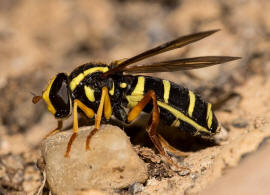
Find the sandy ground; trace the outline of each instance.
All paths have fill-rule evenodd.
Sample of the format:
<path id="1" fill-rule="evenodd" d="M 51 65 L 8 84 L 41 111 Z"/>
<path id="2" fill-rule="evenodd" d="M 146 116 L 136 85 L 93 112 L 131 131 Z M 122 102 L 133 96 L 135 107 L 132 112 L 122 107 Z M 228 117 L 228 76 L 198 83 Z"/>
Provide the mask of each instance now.
<path id="1" fill-rule="evenodd" d="M 263 178 L 263 186 L 257 190 L 257 194 L 270 194 L 270 188 L 266 185 L 270 178 L 262 175 L 269 170 L 266 164 L 256 162 L 268 161 L 270 108 L 269 51 L 270 47 L 269 36 L 270 31 L 269 12 L 270 2 L 266 0 L 231 0 L 179 1 L 175 0 L 143 1 L 113 0 L 83 1 L 35 1 L 1 0 L 0 5 L 0 95 L 0 194 L 35 194 L 43 182 L 43 174 L 35 164 L 40 157 L 40 144 L 42 139 L 51 129 L 55 128 L 56 122 L 47 110 L 44 104 L 33 105 L 31 92 L 39 95 L 51 76 L 59 72 L 70 72 L 78 65 L 91 61 L 101 61 L 106 62 L 132 56 L 158 44 L 188 33 L 214 29 L 222 29 L 218 33 L 189 47 L 162 55 L 150 60 L 155 61 L 185 56 L 220 55 L 242 56 L 241 60 L 229 64 L 198 70 L 154 75 L 163 78 L 168 78 L 193 90 L 215 105 L 217 117 L 228 132 L 228 139 L 221 141 L 220 145 L 187 136 L 185 139 L 178 138 L 179 148 L 192 154 L 180 162 L 192 168 L 191 174 L 182 176 L 161 166 L 155 169 L 150 169 L 158 165 L 146 159 L 143 154 L 139 155 L 150 164 L 149 179 L 140 188 L 140 194 L 198 194 L 206 188 L 206 194 L 213 193 L 216 185 L 221 193 L 232 191 L 236 183 L 230 177 L 238 181 L 246 179 L 247 183 L 240 184 L 246 191 L 236 191 L 240 194 L 257 189 L 255 183 L 249 184 L 250 178 L 259 181 Z M 127 132 L 134 144 L 140 143 L 145 146 L 152 147 L 150 143 L 144 143 L 140 133 Z M 134 185 L 127 189 L 114 192 L 120 194 L 135 194 Z M 168 141 L 174 142 L 171 132 L 167 132 Z M 66 129 L 70 129 L 71 119 L 65 123 Z M 49 192 L 49 188 L 43 188 L 44 194 Z M 255 171 L 251 168 L 260 166 L 260 170 Z M 154 153 L 154 158 L 159 158 Z"/>

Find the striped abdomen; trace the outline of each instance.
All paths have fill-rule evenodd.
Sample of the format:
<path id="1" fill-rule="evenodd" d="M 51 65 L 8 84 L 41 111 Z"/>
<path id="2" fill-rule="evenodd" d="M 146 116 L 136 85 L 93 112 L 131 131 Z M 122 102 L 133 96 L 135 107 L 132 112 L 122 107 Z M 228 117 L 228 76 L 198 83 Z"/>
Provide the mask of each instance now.
<path id="1" fill-rule="evenodd" d="M 137 76 L 128 80 L 132 81 L 129 88 L 126 93 L 126 97 L 129 107 L 132 107 L 136 105 L 138 101 L 140 101 L 145 93 L 149 90 L 154 90 L 156 94 L 159 108 L 160 108 L 160 118 L 167 124 L 171 126 L 177 127 L 181 129 L 190 133 L 195 134 L 207 136 L 212 135 L 216 133 L 218 128 L 218 123 L 216 118 L 211 108 L 211 104 L 204 101 L 197 95 L 196 95 L 191 91 L 181 86 L 167 80 L 162 80 L 162 79 L 144 76 Z"/>

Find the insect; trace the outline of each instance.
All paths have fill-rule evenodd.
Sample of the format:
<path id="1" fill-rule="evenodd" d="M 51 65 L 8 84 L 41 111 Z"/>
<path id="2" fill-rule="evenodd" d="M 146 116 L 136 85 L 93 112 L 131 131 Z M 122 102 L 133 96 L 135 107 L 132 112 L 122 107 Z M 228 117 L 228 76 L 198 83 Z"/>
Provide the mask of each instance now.
<path id="1" fill-rule="evenodd" d="M 172 126 L 195 135 L 210 137 L 214 135 L 220 131 L 220 127 L 211 107 L 211 104 L 206 102 L 193 92 L 182 86 L 176 84 L 170 81 L 148 76 L 138 75 L 131 75 L 127 73 L 141 73 L 168 72 L 201 68 L 223 63 L 239 59 L 239 57 L 219 56 L 209 56 L 179 59 L 168 61 L 164 61 L 141 65 L 136 65 L 135 63 L 144 59 L 175 49 L 180 48 L 204 38 L 218 31 L 219 30 L 211 30 L 183 36 L 127 59 L 114 61 L 109 64 L 103 63 L 87 63 L 76 68 L 69 74 L 61 73 L 54 76 L 50 81 L 47 87 L 42 93 L 42 95 L 33 97 L 33 103 L 37 103 L 41 98 L 45 101 L 49 110 L 55 117 L 58 121 L 58 127 L 49 133 L 47 137 L 52 135 L 60 131 L 64 122 L 62 121 L 73 114 L 73 133 L 67 145 L 65 156 L 68 157 L 71 149 L 72 144 L 78 133 L 78 110 L 82 112 L 89 118 L 95 117 L 95 122 L 94 129 L 91 131 L 86 140 L 86 150 L 90 149 L 90 141 L 93 135 L 100 129 L 101 121 L 105 120 L 109 121 L 113 115 L 117 119 L 125 123 L 130 123 L 136 119 L 142 111 L 152 113 L 146 130 L 151 140 L 159 152 L 170 162 L 173 162 L 164 148 L 168 144 L 161 136 L 157 134 L 156 130 L 160 120 L 164 121 L 168 126 Z M 127 114 L 125 107 L 130 109 Z"/>

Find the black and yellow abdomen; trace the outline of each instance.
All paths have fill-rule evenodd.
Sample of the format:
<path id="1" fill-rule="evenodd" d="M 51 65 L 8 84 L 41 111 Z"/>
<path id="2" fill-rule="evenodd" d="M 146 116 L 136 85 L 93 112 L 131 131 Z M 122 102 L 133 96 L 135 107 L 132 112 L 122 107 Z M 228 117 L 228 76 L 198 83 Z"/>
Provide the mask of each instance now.
<path id="1" fill-rule="evenodd" d="M 127 76 L 126 82 L 128 87 L 127 87 L 125 96 L 127 101 L 126 103 L 129 108 L 134 107 L 143 97 L 149 90 L 154 90 L 157 98 L 157 102 L 159 107 L 160 113 L 160 119 L 168 125 L 173 126 L 190 133 L 196 135 L 210 136 L 218 132 L 219 128 L 217 120 L 212 110 L 211 105 L 203 100 L 199 96 L 195 94 L 191 91 L 187 89 L 170 81 L 152 77 L 144 76 Z M 147 108 L 144 110 L 147 111 Z"/>

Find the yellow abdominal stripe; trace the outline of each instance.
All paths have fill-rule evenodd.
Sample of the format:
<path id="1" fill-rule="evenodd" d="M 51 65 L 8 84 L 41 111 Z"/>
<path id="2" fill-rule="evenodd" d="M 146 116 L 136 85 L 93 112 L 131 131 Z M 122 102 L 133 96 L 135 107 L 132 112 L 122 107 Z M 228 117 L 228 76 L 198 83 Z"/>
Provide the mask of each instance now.
<path id="1" fill-rule="evenodd" d="M 166 80 L 163 80 L 164 94 L 164 98 L 163 96 L 165 103 L 168 103 L 170 92 L 170 82 Z"/>
<path id="2" fill-rule="evenodd" d="M 136 85 L 132 93 L 130 94 L 132 95 L 126 96 L 126 98 L 128 101 L 128 107 L 132 108 L 133 107 L 143 98 L 144 94 L 145 78 L 141 76 L 137 78 L 139 79 L 138 80 Z"/>
<path id="3" fill-rule="evenodd" d="M 195 96 L 193 92 L 189 90 L 189 97 L 190 101 L 188 109 L 188 114 L 191 118 L 194 110 L 195 102 Z"/>
<path id="4" fill-rule="evenodd" d="M 143 95 L 144 93 L 145 79 L 144 77 L 138 77 L 137 85 L 136 86 L 131 95 Z"/>
<path id="5" fill-rule="evenodd" d="M 211 128 L 213 115 L 211 107 L 212 106 L 209 102 L 208 104 L 207 111 L 207 115 L 206 119 L 207 119 L 208 128 Z"/>
<path id="6" fill-rule="evenodd" d="M 54 115 L 56 112 L 56 110 L 52 104 L 50 100 L 49 95 L 52 85 L 56 77 L 56 74 L 50 81 L 46 89 L 43 91 L 42 96 L 42 97 L 46 103 L 48 107 L 48 110 Z"/>
<path id="7" fill-rule="evenodd" d="M 86 70 L 82 73 L 81 73 L 73 79 L 70 83 L 71 92 L 72 91 L 76 90 L 75 89 L 79 84 L 85 77 L 86 76 L 92 73 L 97 72 L 106 72 L 110 69 L 107 67 L 92 67 L 94 68 L 90 68 Z"/>
<path id="8" fill-rule="evenodd" d="M 195 128 L 199 131 L 200 131 L 208 133 L 210 132 L 205 128 L 198 124 L 194 121 L 176 109 L 172 107 L 165 103 L 158 101 L 157 100 L 158 106 L 159 106 L 167 110 L 175 116 L 176 118 L 188 123 L 189 124 Z M 180 126 L 180 121 L 179 124 Z"/>

